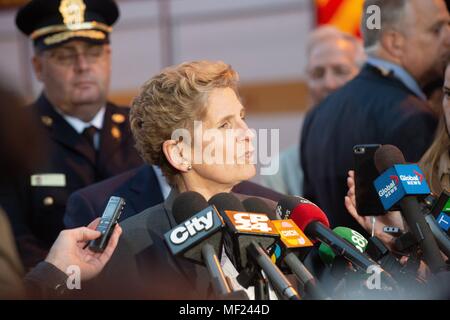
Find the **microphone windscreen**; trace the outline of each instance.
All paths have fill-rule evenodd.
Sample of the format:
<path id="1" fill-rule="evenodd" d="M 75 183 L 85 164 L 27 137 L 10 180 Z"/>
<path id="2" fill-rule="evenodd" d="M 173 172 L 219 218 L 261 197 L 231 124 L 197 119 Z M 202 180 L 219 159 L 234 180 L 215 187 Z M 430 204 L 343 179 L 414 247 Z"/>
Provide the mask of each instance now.
<path id="1" fill-rule="evenodd" d="M 377 169 L 379 173 L 382 173 L 393 166 L 399 164 L 405 164 L 405 159 L 402 152 L 395 146 L 391 145 L 382 145 L 375 153 L 374 158 L 374 162 Z"/>
<path id="2" fill-rule="evenodd" d="M 194 215 L 207 207 L 208 207 L 208 203 L 204 197 L 200 194 L 196 192 L 192 191 L 188 191 L 182 193 L 174 200 L 172 208 L 172 213 L 177 224 L 180 224 L 190 218 Z"/>
<path id="3" fill-rule="evenodd" d="M 329 220 L 325 214 L 319 207 L 314 204 L 310 203 L 303 203 L 294 208 L 289 218 L 292 219 L 302 231 L 306 232 L 305 231 L 307 227 L 311 222 L 316 221 L 320 222 L 327 227 L 331 226 L 330 225 Z"/>
<path id="4" fill-rule="evenodd" d="M 283 219 L 289 219 L 292 212 L 298 205 L 305 203 L 311 203 L 310 201 L 302 197 L 298 196 L 285 196 L 278 201 L 276 209 L 278 216 L 280 216 L 282 220 Z"/>
<path id="5" fill-rule="evenodd" d="M 223 211 L 224 210 L 236 211 L 245 212 L 245 209 L 240 200 L 234 195 L 230 193 L 227 193 L 223 192 L 225 193 L 220 193 L 215 195 L 208 201 L 210 205 L 214 205 L 219 212 Z"/>
<path id="6" fill-rule="evenodd" d="M 368 242 L 360 233 L 349 228 L 345 227 L 337 227 L 333 229 L 333 232 L 350 243 L 357 248 L 362 252 L 365 252 L 367 248 Z M 335 254 L 333 250 L 326 243 L 322 243 L 319 248 L 319 254 L 323 262 L 331 266 L 335 258 Z"/>
<path id="7" fill-rule="evenodd" d="M 245 211 L 252 213 L 263 213 L 268 215 L 272 215 L 272 211 L 270 208 L 262 199 L 255 197 L 250 197 L 241 202 L 245 208 Z"/>

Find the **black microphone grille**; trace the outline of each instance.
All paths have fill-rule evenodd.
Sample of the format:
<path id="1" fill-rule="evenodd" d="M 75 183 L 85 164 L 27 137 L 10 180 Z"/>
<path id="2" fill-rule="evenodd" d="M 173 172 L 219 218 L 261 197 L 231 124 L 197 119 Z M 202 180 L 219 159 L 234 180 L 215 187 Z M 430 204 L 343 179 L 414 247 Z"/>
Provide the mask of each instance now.
<path id="1" fill-rule="evenodd" d="M 242 201 L 243 206 L 244 206 L 246 211 L 252 213 L 259 213 L 270 214 L 273 212 L 272 211 L 266 202 L 265 203 L 262 199 L 255 197 L 250 197 Z"/>
<path id="2" fill-rule="evenodd" d="M 179 224 L 186 220 L 190 219 L 194 215 L 207 207 L 208 207 L 208 203 L 204 197 L 200 193 L 192 191 L 188 191 L 180 194 L 174 201 L 172 207 L 172 213 L 177 224 Z"/>
<path id="3" fill-rule="evenodd" d="M 228 210 L 235 211 L 245 211 L 245 209 L 242 204 L 240 200 L 234 195 L 230 193 L 226 193 L 225 192 L 214 195 L 209 201 L 208 201 L 210 205 L 214 205 L 218 211 Z"/>

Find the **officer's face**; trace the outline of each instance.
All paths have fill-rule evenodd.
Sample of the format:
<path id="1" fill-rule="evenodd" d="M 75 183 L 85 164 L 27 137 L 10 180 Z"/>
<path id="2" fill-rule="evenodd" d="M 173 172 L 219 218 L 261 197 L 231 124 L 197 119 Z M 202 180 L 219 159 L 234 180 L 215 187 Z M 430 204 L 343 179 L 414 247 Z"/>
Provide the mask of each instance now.
<path id="1" fill-rule="evenodd" d="M 104 45 L 92 44 L 82 41 L 74 40 L 63 45 L 52 49 L 46 50 L 36 55 L 33 61 L 36 73 L 38 78 L 44 85 L 44 91 L 51 102 L 65 113 L 71 115 L 82 118 L 85 117 L 93 117 L 98 109 L 105 105 L 110 79 L 110 69 L 111 61 L 109 45 Z M 93 108 L 95 112 L 90 112 Z M 82 119 L 86 121 L 91 119 Z"/>
<path id="2" fill-rule="evenodd" d="M 444 89 L 443 107 L 446 123 L 448 131 L 450 135 L 450 64 L 448 64 L 447 67 L 445 75 L 445 81 L 443 91 Z"/>
<path id="3" fill-rule="evenodd" d="M 317 44 L 311 51 L 307 70 L 308 78 L 308 83 L 314 104 L 317 104 L 327 97 L 331 93 L 341 87 L 355 76 L 359 72 L 359 67 L 356 61 L 356 53 L 355 46 L 349 42 L 342 39 L 333 39 Z"/>
<path id="4" fill-rule="evenodd" d="M 425 85 L 430 82 L 438 78 L 445 66 L 447 59 L 450 55 L 450 17 L 446 6 L 444 0 L 411 0 L 407 9 L 407 16 L 404 27 L 403 33 L 405 38 L 402 63 L 409 72 L 417 79 L 421 85 Z"/>

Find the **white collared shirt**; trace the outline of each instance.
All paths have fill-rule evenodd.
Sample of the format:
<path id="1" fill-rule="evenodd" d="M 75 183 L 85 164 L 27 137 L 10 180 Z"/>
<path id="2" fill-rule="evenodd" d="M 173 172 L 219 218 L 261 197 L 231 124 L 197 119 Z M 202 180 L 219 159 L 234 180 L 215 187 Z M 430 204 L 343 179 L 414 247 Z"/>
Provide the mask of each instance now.
<path id="1" fill-rule="evenodd" d="M 100 144 L 100 132 L 103 127 L 104 121 L 104 116 L 106 111 L 106 107 L 102 107 L 90 122 L 85 122 L 77 118 L 63 113 L 59 110 L 55 108 L 61 115 L 78 134 L 82 134 L 85 129 L 93 125 L 97 130 L 97 132 L 94 136 L 94 146 L 98 151 Z"/>
<path id="2" fill-rule="evenodd" d="M 246 289 L 240 285 L 240 283 L 236 280 L 239 274 L 226 253 L 224 246 L 222 249 L 222 254 L 220 262 L 224 275 L 229 277 L 233 287 L 233 290 L 244 290 L 247 294 L 250 300 L 255 300 L 255 286 L 250 286 Z M 278 298 L 269 281 L 269 300 L 278 300 Z"/>
<path id="3" fill-rule="evenodd" d="M 171 187 L 170 186 L 167 182 L 165 177 L 164 177 L 162 172 L 160 168 L 158 166 L 152 165 L 152 169 L 153 168 L 159 184 L 164 200 L 167 199 L 167 198 L 171 191 Z"/>

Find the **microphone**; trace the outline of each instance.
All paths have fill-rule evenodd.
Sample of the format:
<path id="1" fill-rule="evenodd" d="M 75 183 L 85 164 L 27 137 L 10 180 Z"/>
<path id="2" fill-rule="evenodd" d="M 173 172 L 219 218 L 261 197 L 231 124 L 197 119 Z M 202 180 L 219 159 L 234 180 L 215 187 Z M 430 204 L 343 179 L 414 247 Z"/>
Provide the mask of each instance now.
<path id="1" fill-rule="evenodd" d="M 333 229 L 333 232 L 351 244 L 362 253 L 365 252 L 368 244 L 368 242 L 360 233 L 349 228 L 343 227 L 337 227 Z M 326 243 L 322 243 L 319 247 L 319 255 L 323 262 L 329 265 L 331 265 L 335 259 L 336 255 L 332 249 Z"/>
<path id="2" fill-rule="evenodd" d="M 281 294 L 285 298 L 289 300 L 301 300 L 298 294 L 291 284 L 277 266 L 272 262 L 270 258 L 264 250 L 256 241 L 252 240 L 247 249 L 248 254 L 254 259 L 259 266 L 264 272 L 270 280 L 271 284 L 273 285 L 277 292 Z"/>
<path id="3" fill-rule="evenodd" d="M 206 265 L 208 271 L 210 275 L 213 289 L 218 296 L 225 296 L 231 293 L 231 289 L 225 277 L 218 258 L 215 252 L 221 252 L 222 248 L 222 229 L 224 225 L 222 220 L 216 209 L 212 206 L 209 206 L 205 198 L 198 193 L 190 191 L 180 194 L 174 201 L 172 212 L 175 220 L 179 225 L 167 232 L 164 236 L 166 244 L 173 255 L 179 255 L 195 263 Z"/>
<path id="4" fill-rule="evenodd" d="M 217 208 L 225 222 L 228 236 L 225 236 L 225 243 L 231 250 L 234 261 L 233 263 L 239 273 L 247 266 L 247 255 L 246 251 L 241 249 L 247 247 L 249 243 L 253 240 L 260 244 L 265 249 L 270 247 L 278 240 L 279 236 L 275 228 L 267 215 L 263 213 L 251 213 L 247 212 L 242 204 L 237 197 L 230 193 L 218 193 L 209 200 L 209 204 L 213 205 Z"/>
<path id="5" fill-rule="evenodd" d="M 256 213 L 262 213 L 266 214 L 270 217 L 273 217 L 273 213 L 268 204 L 261 199 L 262 198 L 254 197 L 250 197 L 243 200 L 242 203 L 243 206 L 247 212 Z"/>
<path id="6" fill-rule="evenodd" d="M 323 211 L 317 206 L 311 202 L 303 198 L 297 197 L 288 197 L 292 199 L 286 199 L 279 205 L 280 209 L 285 211 L 280 214 L 293 220 L 308 237 L 329 245 L 335 254 L 343 257 L 357 267 L 363 269 L 364 273 L 375 268 L 380 269 L 383 281 L 393 287 L 397 287 L 396 283 L 389 274 L 385 271 L 374 261 L 370 257 L 363 253 L 354 246 L 337 235 L 333 231 L 329 229 L 329 222 Z"/>
<path id="7" fill-rule="evenodd" d="M 229 193 L 221 193 L 212 197 L 209 202 L 217 207 L 223 218 L 229 235 L 232 241 L 232 246 L 236 263 L 235 266 L 240 273 L 238 280 L 244 287 L 248 287 L 256 274 L 254 266 L 258 265 L 264 272 L 277 293 L 281 294 L 285 298 L 291 300 L 299 300 L 300 298 L 292 285 L 278 268 L 271 260 L 265 251 L 268 247 L 272 246 L 279 237 L 279 235 L 270 220 L 267 214 L 261 213 L 253 213 L 245 212 L 245 209 L 237 198 L 233 195 Z M 255 291 L 259 290 L 257 281 Z"/>
<path id="8" fill-rule="evenodd" d="M 385 210 L 389 210 L 394 205 L 399 203 L 404 218 L 410 230 L 422 251 L 424 259 L 434 274 L 447 269 L 446 265 L 440 253 L 438 246 L 430 228 L 423 215 L 418 201 L 418 197 L 424 197 L 431 192 L 418 165 L 413 164 L 407 165 L 402 153 L 397 147 L 390 145 L 384 145 L 376 151 L 374 158 L 375 164 L 381 175 L 373 182 Z"/>
<path id="9" fill-rule="evenodd" d="M 450 259 L 450 238 L 448 234 L 444 232 L 446 226 L 449 231 L 448 226 L 450 222 L 446 213 L 450 211 L 450 197 L 449 192 L 443 191 L 439 198 L 436 200 L 435 205 L 432 207 L 431 211 L 426 208 L 424 210 L 425 219 L 429 226 L 434 236 L 439 247 L 444 254 Z M 444 218 L 447 217 L 447 220 Z"/>
<path id="10" fill-rule="evenodd" d="M 404 283 L 415 280 L 415 276 L 412 277 L 407 274 L 406 270 L 384 244 L 380 239 L 374 236 L 369 238 L 368 240 L 358 232 L 346 227 L 336 227 L 332 231 L 356 247 L 361 252 L 365 252 L 371 258 L 379 263 L 381 267 L 394 277 L 395 280 Z M 321 258 L 326 264 L 331 265 L 335 259 L 335 255 L 331 248 L 327 244 L 322 243 L 319 248 L 319 254 Z"/>
<path id="11" fill-rule="evenodd" d="M 276 246 L 281 246 L 283 249 L 280 254 L 282 257 L 281 261 L 283 261 L 301 284 L 306 295 L 310 298 L 316 300 L 328 299 L 326 295 L 320 287 L 316 280 L 308 269 L 304 265 L 298 257 L 291 250 L 312 247 L 312 243 L 295 224 L 293 220 L 287 219 L 285 220 L 271 220 L 280 235 L 280 240 Z M 270 209 L 266 203 L 260 199 L 255 197 L 251 197 L 243 201 L 243 204 L 248 212 L 263 212 L 270 215 Z"/>
<path id="12" fill-rule="evenodd" d="M 293 220 L 308 237 L 328 244 L 337 255 L 341 255 L 358 267 L 359 267 L 365 270 L 376 263 L 356 249 L 356 248 L 338 236 L 329 229 L 329 222 L 326 216 L 320 208 L 311 202 L 303 198 L 290 196 L 289 199 L 281 199 L 278 206 L 282 211 L 281 216 L 288 217 Z"/>

